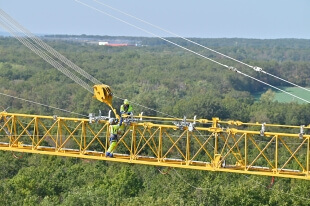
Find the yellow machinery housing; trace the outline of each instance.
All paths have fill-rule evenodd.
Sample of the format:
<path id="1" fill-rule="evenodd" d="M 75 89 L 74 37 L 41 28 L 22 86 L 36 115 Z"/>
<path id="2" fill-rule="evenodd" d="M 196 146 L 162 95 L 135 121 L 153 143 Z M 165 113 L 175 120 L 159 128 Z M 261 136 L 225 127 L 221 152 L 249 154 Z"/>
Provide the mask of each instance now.
<path id="1" fill-rule="evenodd" d="M 119 115 L 117 113 L 115 108 L 113 108 L 112 103 L 113 94 L 109 86 L 104 84 L 99 84 L 101 85 L 95 85 L 93 86 L 94 90 L 94 95 L 93 97 L 102 102 L 108 105 L 112 110 L 115 115 L 116 118 L 119 118 Z"/>

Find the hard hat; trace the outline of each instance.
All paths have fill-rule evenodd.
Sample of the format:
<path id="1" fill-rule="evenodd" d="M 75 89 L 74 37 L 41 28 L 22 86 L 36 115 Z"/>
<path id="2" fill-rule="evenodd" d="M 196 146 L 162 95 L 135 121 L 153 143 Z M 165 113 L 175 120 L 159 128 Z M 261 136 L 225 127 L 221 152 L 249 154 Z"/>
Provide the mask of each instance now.
<path id="1" fill-rule="evenodd" d="M 110 118 L 109 121 L 110 124 L 113 124 L 114 122 L 114 118 Z"/>
<path id="2" fill-rule="evenodd" d="M 124 102 L 124 104 L 129 104 L 129 103 L 128 99 L 125 99 Z"/>

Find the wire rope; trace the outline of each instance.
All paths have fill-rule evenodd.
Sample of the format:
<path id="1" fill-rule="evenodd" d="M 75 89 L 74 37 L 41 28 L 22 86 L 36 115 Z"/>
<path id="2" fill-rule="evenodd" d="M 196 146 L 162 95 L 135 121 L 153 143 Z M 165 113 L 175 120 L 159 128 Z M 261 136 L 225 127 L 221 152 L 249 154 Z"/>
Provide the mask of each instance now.
<path id="1" fill-rule="evenodd" d="M 9 21 L 9 23 L 12 23 L 15 27 L 20 28 L 22 34 L 24 34 L 27 36 L 36 43 L 51 53 L 56 57 L 61 59 L 64 61 L 69 61 L 68 65 L 71 62 L 57 52 L 42 41 L 37 38 L 33 37 L 35 36 L 29 32 L 25 29 L 20 26 L 17 22 L 7 15 L 4 11 L 0 9 L 0 17 L 2 21 L 0 24 L 3 27 L 8 31 L 16 38 L 27 47 L 46 61 L 63 73 L 68 77 L 73 80 L 88 91 L 92 93 L 94 93 L 93 92 L 89 85 L 88 85 L 72 73 L 57 62 L 47 54 L 39 48 L 36 45 L 26 38 L 20 37 L 17 32 L 15 28 L 11 25 L 5 22 L 5 20 Z M 165 113 L 164 113 L 131 101 L 131 103 L 135 104 L 153 111 L 175 118 L 178 118 Z M 93 80 L 88 76 L 93 77 L 90 75 L 82 75 L 93 81 L 93 83 L 96 83 L 103 84 L 97 80 Z M 79 72 L 80 74 L 82 73 L 87 74 L 84 70 L 80 69 L 84 72 Z M 114 97 L 123 100 L 125 99 L 118 97 L 115 95 Z"/>
<path id="2" fill-rule="evenodd" d="M 239 71 L 240 70 L 235 70 L 236 72 L 241 74 L 254 80 L 262 83 L 266 85 L 282 92 L 290 95 L 301 100 L 305 102 L 310 103 L 310 101 L 304 99 L 288 92 L 272 85 L 262 81 L 258 79 L 246 74 Z"/>
<path id="3" fill-rule="evenodd" d="M 95 84 L 102 84 L 101 82 L 92 76 L 76 65 L 69 60 L 54 49 L 44 42 L 39 38 L 34 35 L 29 31 L 17 22 L 11 17 L 2 10 L 0 8 L 0 12 L 4 18 L 5 18 L 12 24 L 21 31 L 29 38 L 39 45 L 54 56 L 73 69 L 81 75 L 83 76 L 94 83 Z"/>
<path id="4" fill-rule="evenodd" d="M 298 85 L 289 81 L 272 74 L 265 71 L 261 68 L 247 64 L 241 61 L 224 54 L 215 50 L 198 43 L 191 40 L 187 38 L 181 36 L 177 34 L 162 28 L 156 25 L 151 23 L 132 15 L 108 5 L 97 0 L 92 0 L 99 4 L 109 8 L 113 10 L 123 14 L 141 22 L 151 26 L 160 30 L 168 33 L 184 40 L 194 44 L 201 47 L 218 54 L 224 57 L 232 60 L 239 63 L 249 67 L 255 70 L 256 71 L 262 72 L 273 77 L 290 84 L 310 92 L 310 89 L 305 88 Z"/>
<path id="5" fill-rule="evenodd" d="M 122 20 L 107 13 L 90 6 L 77 0 L 74 0 L 77 2 L 92 9 L 96 10 L 104 14 L 123 22 L 124 23 L 129 24 L 129 25 L 148 33 L 168 42 L 197 55 L 201 57 L 205 58 L 215 63 L 230 69 L 233 67 L 230 67 L 214 60 L 204 56 L 198 53 L 184 47 L 154 34 L 143 29 L 127 22 Z M 238 72 L 238 73 L 251 78 L 255 80 L 265 84 L 281 91 L 288 94 L 300 99 L 309 103 L 309 101 L 303 99 L 278 88 L 264 82 L 255 78 L 245 74 L 233 68 L 235 70 L 234 71 Z M 131 102 L 134 104 L 165 115 L 176 118 L 175 117 L 170 115 L 151 108 L 147 107 L 144 106 L 134 102 Z M 87 87 L 83 86 L 83 87 L 87 89 L 88 91 L 92 93 L 92 90 L 88 87 L 89 85 L 85 86 Z M 36 39 L 34 41 L 41 45 L 42 45 L 41 42 Z M 55 54 L 53 55 L 59 58 L 59 55 L 58 55 L 53 52 L 51 53 Z M 8 21 L 14 21 L 10 18 L 8 17 L 6 18 L 10 20 Z M 115 95 L 116 98 L 124 100 L 122 98 L 118 97 Z M 31 38 L 33 36 L 28 34 L 27 36 Z M 44 45 L 41 47 L 45 48 L 49 48 Z M 78 83 L 78 81 L 76 81 L 78 84 L 82 86 L 82 85 L 81 83 Z M 72 79 L 72 77 L 66 75 Z M 84 75 L 83 75 L 84 77 L 86 76 Z"/>
<path id="6" fill-rule="evenodd" d="M 77 2 L 83 5 L 99 12 L 111 17 L 128 25 L 138 29 L 144 32 L 154 36 L 163 40 L 169 43 L 181 48 L 185 50 L 201 57 L 209 60 L 220 65 L 228 68 L 228 66 L 224 64 L 223 64 L 205 56 L 198 53 L 180 45 L 157 35 L 142 28 L 130 23 L 112 15 L 96 8 L 82 2 L 78 0 L 74 0 Z"/>
<path id="7" fill-rule="evenodd" d="M 17 97 L 11 95 L 5 94 L 0 92 L 1 95 L 16 99 L 28 102 L 34 104 L 40 105 L 41 106 L 48 107 L 50 108 L 59 110 L 65 112 L 70 113 L 81 116 L 87 117 L 89 116 L 85 115 L 74 112 L 67 110 L 55 107 L 44 104 L 29 100 L 18 97 Z"/>
<path id="8" fill-rule="evenodd" d="M 246 74 L 239 71 L 235 68 L 231 67 L 209 58 L 203 55 L 189 49 L 171 41 L 157 35 L 142 28 L 132 24 L 119 18 L 112 15 L 97 8 L 91 6 L 85 3 L 78 0 L 74 0 L 77 2 L 89 8 L 99 12 L 110 17 L 115 19 L 128 25 L 138 29 L 144 32 L 152 35 L 163 40 L 176 46 L 180 48 L 190 52 L 201 57 L 206 59 L 212 61 L 212 62 L 227 68 L 234 71 L 238 72 L 240 74 L 244 75 L 244 76 L 252 78 L 252 79 L 271 87 L 277 90 L 282 91 L 287 94 L 291 96 L 295 97 L 305 102 L 310 103 L 309 101 L 283 90 L 277 87 L 271 85 L 255 78 L 251 76 Z M 262 68 L 253 67 L 256 69 L 260 69 Z"/>
<path id="9" fill-rule="evenodd" d="M 93 93 L 93 91 L 91 87 L 86 83 L 74 74 L 64 67 L 58 62 L 51 57 L 39 48 L 26 38 L 19 36 L 19 35 L 16 30 L 10 25 L 5 22 L 5 19 L 4 21 L 1 15 L 0 17 L 0 25 L 4 28 L 9 32 L 17 39 L 23 44 L 54 67 L 71 79 L 88 91 L 92 93 Z"/>
<path id="10" fill-rule="evenodd" d="M 153 109 L 149 107 L 147 107 L 132 101 L 128 101 L 131 103 L 135 105 L 139 106 L 143 108 L 145 108 L 149 110 L 154 111 L 154 112 L 162 114 L 172 118 L 178 119 L 180 119 L 175 116 L 173 116 L 169 114 L 162 112 L 158 110 Z M 115 95 L 112 96 L 118 99 L 123 100 L 125 99 L 119 97 Z"/>

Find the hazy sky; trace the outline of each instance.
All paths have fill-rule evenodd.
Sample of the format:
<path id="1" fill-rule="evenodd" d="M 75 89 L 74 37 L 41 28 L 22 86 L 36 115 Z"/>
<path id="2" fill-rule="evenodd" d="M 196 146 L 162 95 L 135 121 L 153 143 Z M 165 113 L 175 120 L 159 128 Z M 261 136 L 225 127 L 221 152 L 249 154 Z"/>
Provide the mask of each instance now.
<path id="1" fill-rule="evenodd" d="M 173 35 L 150 26 L 124 14 L 116 11 L 116 9 L 178 35 L 184 37 L 220 38 L 224 37 L 231 38 L 235 37 L 244 38 L 274 39 L 277 38 L 299 38 L 310 39 L 310 0 L 191 0 L 79 0 L 0 0 L 0 8 L 12 17 L 31 32 L 37 34 L 76 34 L 126 36 L 158 36 L 165 37 Z M 0 32 L 5 30 L 0 27 Z M 112 7 L 112 9 L 102 4 Z"/>

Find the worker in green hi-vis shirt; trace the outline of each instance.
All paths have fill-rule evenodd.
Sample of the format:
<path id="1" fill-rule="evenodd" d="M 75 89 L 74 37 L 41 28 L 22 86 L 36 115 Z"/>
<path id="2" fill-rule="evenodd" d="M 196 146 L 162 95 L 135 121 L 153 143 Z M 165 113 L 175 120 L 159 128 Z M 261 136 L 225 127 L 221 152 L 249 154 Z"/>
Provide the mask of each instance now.
<path id="1" fill-rule="evenodd" d="M 119 120 L 112 118 L 109 119 L 110 127 L 109 125 L 110 137 L 110 145 L 106 154 L 106 157 L 113 157 L 113 151 L 114 151 L 117 144 L 118 139 L 118 135 L 124 126 L 123 124 L 122 126 L 122 121 L 118 122 L 120 123 L 118 125 L 117 122 Z"/>

